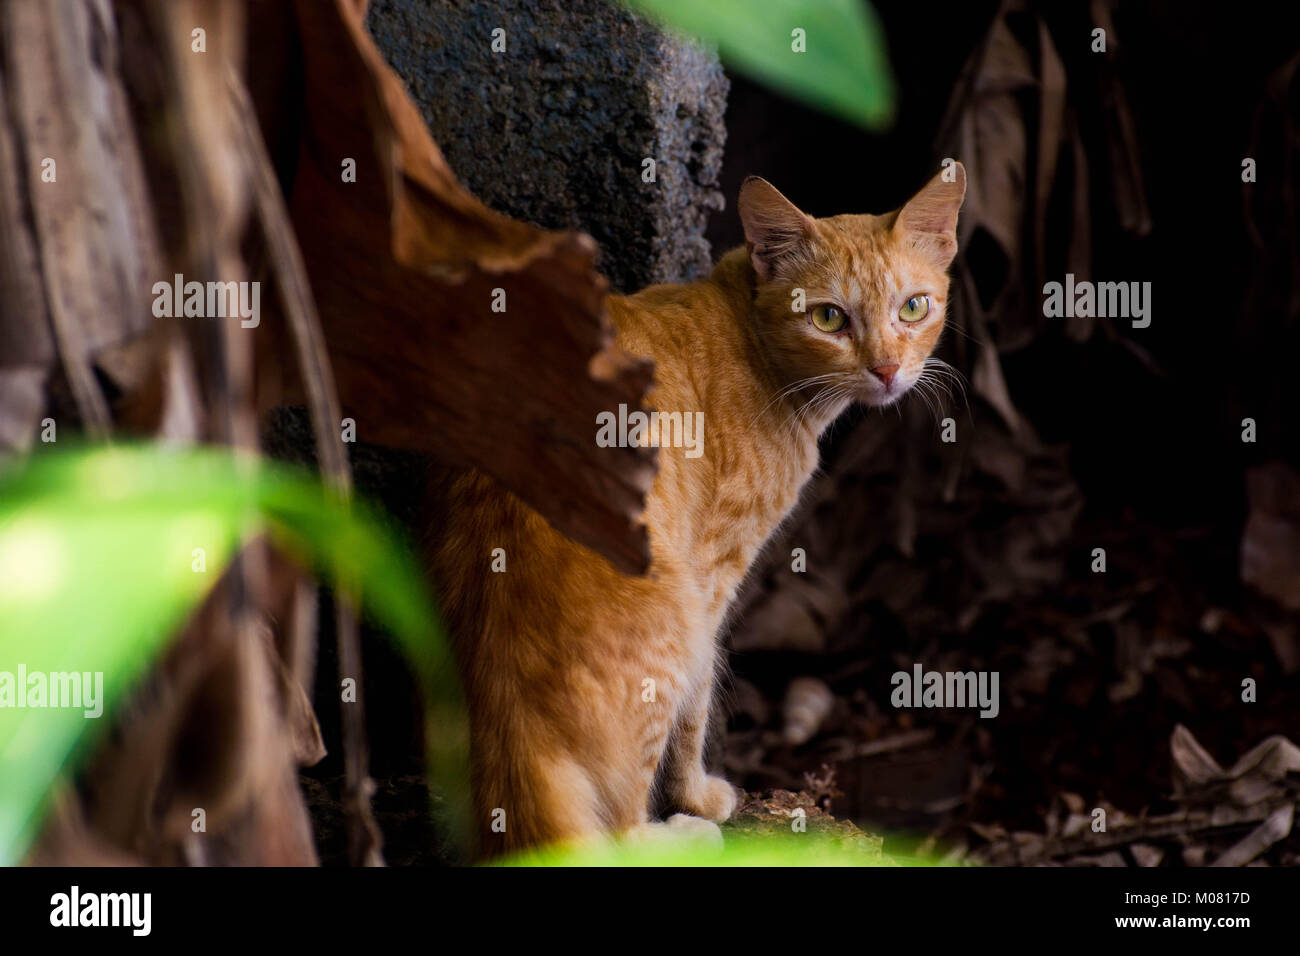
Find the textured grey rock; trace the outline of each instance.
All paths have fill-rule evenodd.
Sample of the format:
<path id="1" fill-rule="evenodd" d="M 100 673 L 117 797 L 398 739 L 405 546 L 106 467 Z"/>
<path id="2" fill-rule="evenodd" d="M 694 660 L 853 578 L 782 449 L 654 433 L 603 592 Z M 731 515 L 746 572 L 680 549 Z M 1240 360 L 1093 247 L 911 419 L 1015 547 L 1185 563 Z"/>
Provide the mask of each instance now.
<path id="1" fill-rule="evenodd" d="M 718 184 L 725 133 L 723 118 L 728 84 L 715 55 L 664 32 L 609 0 L 372 0 L 368 25 L 382 53 L 404 80 L 454 171 L 466 186 L 492 208 L 549 229 L 580 229 L 594 236 L 602 249 L 601 268 L 618 291 L 635 291 L 651 283 L 686 280 L 708 272 L 712 261 L 704 232 L 708 211 L 723 206 Z M 656 182 L 643 182 L 643 159 L 654 158 Z M 506 52 L 492 51 L 493 30 L 504 29 Z"/>

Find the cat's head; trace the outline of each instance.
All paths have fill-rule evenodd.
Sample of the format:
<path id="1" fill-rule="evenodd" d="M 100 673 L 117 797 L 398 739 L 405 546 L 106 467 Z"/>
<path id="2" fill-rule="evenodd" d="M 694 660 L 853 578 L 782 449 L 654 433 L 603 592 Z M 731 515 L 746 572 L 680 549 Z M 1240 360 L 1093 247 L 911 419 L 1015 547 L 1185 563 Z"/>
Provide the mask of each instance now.
<path id="1" fill-rule="evenodd" d="M 956 225 L 967 179 L 961 163 L 951 164 L 897 211 L 882 215 L 843 215 L 817 219 L 804 214 L 767 181 L 751 176 L 742 187 L 738 203 L 757 286 L 755 308 L 761 342 L 781 385 L 832 417 L 853 400 L 880 407 L 895 402 L 919 380 L 945 323 L 949 285 L 947 270 L 957 250 Z"/>

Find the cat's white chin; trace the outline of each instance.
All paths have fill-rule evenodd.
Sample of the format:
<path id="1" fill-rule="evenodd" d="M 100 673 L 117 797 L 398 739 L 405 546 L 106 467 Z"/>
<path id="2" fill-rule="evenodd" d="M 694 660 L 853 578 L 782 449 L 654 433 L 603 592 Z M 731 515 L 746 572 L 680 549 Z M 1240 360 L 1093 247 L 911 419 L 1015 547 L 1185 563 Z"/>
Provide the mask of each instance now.
<path id="1" fill-rule="evenodd" d="M 882 408 L 890 406 L 896 403 L 911 390 L 911 382 L 905 384 L 897 383 L 890 387 L 868 385 L 860 390 L 857 395 L 857 400 L 862 404 L 874 407 Z"/>

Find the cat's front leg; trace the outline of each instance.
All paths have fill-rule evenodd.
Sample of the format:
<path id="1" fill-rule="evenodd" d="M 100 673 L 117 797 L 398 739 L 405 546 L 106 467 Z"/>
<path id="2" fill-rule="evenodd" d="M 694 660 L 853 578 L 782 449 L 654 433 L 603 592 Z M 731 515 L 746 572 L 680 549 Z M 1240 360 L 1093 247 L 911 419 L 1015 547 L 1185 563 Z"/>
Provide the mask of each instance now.
<path id="1" fill-rule="evenodd" d="M 664 790 L 669 802 L 676 808 L 698 817 L 719 822 L 727 820 L 735 810 L 738 799 L 737 789 L 721 777 L 706 773 L 703 762 L 703 753 L 713 689 L 713 678 L 711 672 L 703 687 L 692 699 L 684 703 L 679 713 L 665 756 Z"/>

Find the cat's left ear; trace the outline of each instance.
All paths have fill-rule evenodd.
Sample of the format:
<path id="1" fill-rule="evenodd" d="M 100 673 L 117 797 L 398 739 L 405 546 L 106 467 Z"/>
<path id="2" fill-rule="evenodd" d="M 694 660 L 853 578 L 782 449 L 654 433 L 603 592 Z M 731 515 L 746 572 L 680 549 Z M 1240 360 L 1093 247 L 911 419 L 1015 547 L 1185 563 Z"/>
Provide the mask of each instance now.
<path id="1" fill-rule="evenodd" d="M 813 234 L 814 227 L 811 219 L 780 193 L 774 186 L 757 176 L 750 176 L 745 180 L 739 195 L 737 205 L 750 253 L 751 262 L 760 281 L 769 282 L 779 261 L 795 256 Z"/>
<path id="2" fill-rule="evenodd" d="M 966 188 L 966 174 L 961 162 L 953 162 L 935 177 L 901 208 L 894 225 L 894 230 L 933 258 L 937 266 L 946 270 L 955 255 L 957 248 L 956 225 Z"/>

